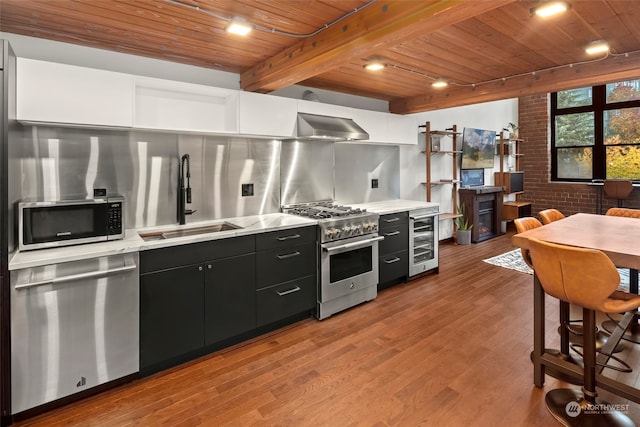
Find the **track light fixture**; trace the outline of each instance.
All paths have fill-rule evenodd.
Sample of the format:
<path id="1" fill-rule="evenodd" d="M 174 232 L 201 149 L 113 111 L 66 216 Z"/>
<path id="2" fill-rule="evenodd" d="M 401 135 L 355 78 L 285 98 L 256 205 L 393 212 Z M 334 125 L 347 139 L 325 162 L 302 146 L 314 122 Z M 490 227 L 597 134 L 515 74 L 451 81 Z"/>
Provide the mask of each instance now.
<path id="1" fill-rule="evenodd" d="M 253 28 L 245 19 L 238 17 L 233 17 L 229 22 L 225 28 L 226 33 L 234 34 L 242 36 L 246 36 L 250 32 L 251 32 Z"/>
<path id="2" fill-rule="evenodd" d="M 531 13 L 544 18 L 556 15 L 565 12 L 571 8 L 570 2 L 562 1 L 551 1 L 539 5 L 531 9 Z"/>
<path id="3" fill-rule="evenodd" d="M 594 55 L 600 53 L 604 53 L 609 51 L 609 46 L 607 42 L 603 40 L 600 40 L 589 43 L 585 49 L 585 52 L 590 55 Z"/>

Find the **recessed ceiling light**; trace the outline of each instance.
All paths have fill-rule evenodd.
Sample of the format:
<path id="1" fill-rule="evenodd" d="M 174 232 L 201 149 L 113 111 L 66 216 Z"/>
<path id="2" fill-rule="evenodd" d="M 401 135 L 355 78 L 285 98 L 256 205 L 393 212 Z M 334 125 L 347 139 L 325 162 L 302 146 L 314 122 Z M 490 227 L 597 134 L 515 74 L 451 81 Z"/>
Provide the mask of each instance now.
<path id="1" fill-rule="evenodd" d="M 369 62 L 363 66 L 364 68 L 370 71 L 378 71 L 386 67 L 386 64 L 383 63 L 378 61 L 373 61 Z"/>
<path id="2" fill-rule="evenodd" d="M 229 33 L 238 35 L 245 36 L 252 31 L 252 27 L 244 18 L 235 17 L 226 25 L 225 31 Z"/>
<path id="3" fill-rule="evenodd" d="M 539 16 L 544 18 L 555 15 L 565 12 L 570 9 L 571 5 L 567 2 L 563 1 L 552 1 L 540 5 L 531 9 L 531 12 Z"/>
<path id="4" fill-rule="evenodd" d="M 431 83 L 432 87 L 437 88 L 443 88 L 448 86 L 448 82 L 444 79 L 443 78 L 439 78 L 435 80 L 434 80 L 432 84 Z"/>
<path id="5" fill-rule="evenodd" d="M 590 55 L 607 52 L 609 51 L 609 46 L 607 42 L 603 40 L 600 40 L 592 42 L 585 48 L 585 52 Z"/>

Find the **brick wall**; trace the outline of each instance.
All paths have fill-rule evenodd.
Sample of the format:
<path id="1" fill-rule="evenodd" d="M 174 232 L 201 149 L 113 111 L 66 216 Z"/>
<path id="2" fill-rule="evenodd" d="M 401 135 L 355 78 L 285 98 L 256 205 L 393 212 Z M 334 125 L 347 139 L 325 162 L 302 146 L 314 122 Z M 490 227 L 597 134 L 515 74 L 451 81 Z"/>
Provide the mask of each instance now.
<path id="1" fill-rule="evenodd" d="M 525 192 L 518 198 L 532 202 L 532 214 L 536 215 L 541 210 L 548 208 L 555 208 L 567 215 L 579 212 L 590 213 L 596 213 L 599 188 L 583 184 L 555 182 L 550 182 L 551 169 L 550 158 L 550 136 L 548 131 L 549 123 L 549 95 L 532 95 L 519 98 L 519 121 L 520 127 L 519 136 L 526 141 L 520 143 L 520 151 L 523 155 L 520 159 L 520 169 L 525 171 Z M 640 188 L 636 188 L 632 194 L 632 198 L 624 202 L 624 206 L 640 209 Z M 616 205 L 617 201 L 602 198 L 603 211 Z"/>

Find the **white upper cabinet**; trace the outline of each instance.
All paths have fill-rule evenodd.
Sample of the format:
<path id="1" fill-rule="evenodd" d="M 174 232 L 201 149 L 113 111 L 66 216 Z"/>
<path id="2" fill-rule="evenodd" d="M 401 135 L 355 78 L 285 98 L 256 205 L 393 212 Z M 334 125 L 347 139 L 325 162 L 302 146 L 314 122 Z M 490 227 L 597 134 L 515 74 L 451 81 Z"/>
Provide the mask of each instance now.
<path id="1" fill-rule="evenodd" d="M 137 128 L 208 133 L 227 133 L 232 134 L 238 132 L 238 92 L 234 90 L 161 79 L 142 77 L 136 76 L 135 81 L 135 107 L 134 126 Z"/>
<path id="2" fill-rule="evenodd" d="M 353 120 L 369 134 L 368 142 L 383 143 L 388 143 L 388 123 L 387 119 L 388 113 L 367 110 L 353 109 L 352 116 Z"/>
<path id="3" fill-rule="evenodd" d="M 17 119 L 21 121 L 36 122 L 44 122 L 104 126 L 131 127 L 133 116 L 133 77 L 126 74 L 23 58 L 17 58 Z"/>
<path id="4" fill-rule="evenodd" d="M 239 133 L 243 135 L 258 135 L 258 136 L 291 138 L 296 136 L 296 128 L 298 105 L 296 99 L 261 94 L 249 92 L 239 92 Z"/>
<path id="5" fill-rule="evenodd" d="M 418 124 L 414 116 L 401 115 L 389 113 L 388 118 L 388 142 L 395 144 L 403 144 L 418 145 Z"/>

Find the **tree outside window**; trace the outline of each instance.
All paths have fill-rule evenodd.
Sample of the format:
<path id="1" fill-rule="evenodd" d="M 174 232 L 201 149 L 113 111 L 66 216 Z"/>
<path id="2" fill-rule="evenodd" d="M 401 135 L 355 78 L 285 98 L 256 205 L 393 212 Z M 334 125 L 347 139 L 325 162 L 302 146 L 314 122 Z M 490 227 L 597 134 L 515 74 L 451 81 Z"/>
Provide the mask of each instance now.
<path id="1" fill-rule="evenodd" d="M 640 80 L 636 80 L 599 86 L 569 90 L 552 94 L 552 179 L 557 180 L 584 181 L 607 178 L 640 179 Z"/>

